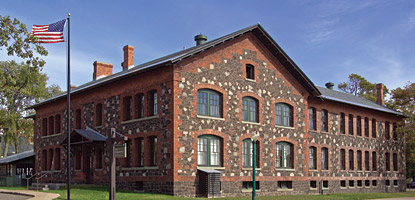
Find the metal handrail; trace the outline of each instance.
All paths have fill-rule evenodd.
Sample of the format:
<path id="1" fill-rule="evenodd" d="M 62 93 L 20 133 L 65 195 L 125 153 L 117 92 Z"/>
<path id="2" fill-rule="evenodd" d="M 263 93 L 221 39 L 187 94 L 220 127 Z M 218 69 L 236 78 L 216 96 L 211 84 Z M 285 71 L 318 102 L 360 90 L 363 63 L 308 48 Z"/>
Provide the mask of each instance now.
<path id="1" fill-rule="evenodd" d="M 53 172 L 43 172 L 41 176 L 37 178 L 35 178 L 37 182 L 36 189 L 38 193 L 39 179 L 40 179 L 47 175 L 47 174 L 51 174 Z"/>
<path id="2" fill-rule="evenodd" d="M 32 177 L 26 178 L 27 182 L 27 190 L 29 190 L 29 180 L 36 176 L 38 174 L 33 174 L 35 175 L 30 176 Z"/>

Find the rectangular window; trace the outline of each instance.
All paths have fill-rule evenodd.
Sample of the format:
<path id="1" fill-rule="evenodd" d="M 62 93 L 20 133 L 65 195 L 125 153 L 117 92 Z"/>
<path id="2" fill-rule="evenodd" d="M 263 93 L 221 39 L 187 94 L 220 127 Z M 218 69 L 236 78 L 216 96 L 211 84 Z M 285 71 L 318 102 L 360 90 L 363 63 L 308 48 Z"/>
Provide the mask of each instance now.
<path id="1" fill-rule="evenodd" d="M 365 151 L 365 170 L 368 171 L 370 170 L 370 165 L 369 162 L 370 164 L 369 155 L 370 157 L 369 151 Z"/>
<path id="2" fill-rule="evenodd" d="M 316 113 L 315 108 L 311 107 L 310 109 L 309 107 L 309 129 L 312 130 L 316 130 Z"/>
<path id="3" fill-rule="evenodd" d="M 364 119 L 364 127 L 365 137 L 369 137 L 369 120 L 366 116 Z"/>
<path id="4" fill-rule="evenodd" d="M 42 121 L 42 136 L 47 136 L 48 127 L 46 126 L 48 125 L 47 122 L 47 118 L 43 118 Z"/>
<path id="5" fill-rule="evenodd" d="M 397 123 L 393 123 L 393 131 L 392 132 L 393 136 L 393 140 L 398 140 L 397 133 Z"/>
<path id="6" fill-rule="evenodd" d="M 253 80 L 255 79 L 254 74 L 254 67 L 251 65 L 247 64 L 246 67 L 246 77 L 247 79 L 251 79 Z"/>
<path id="7" fill-rule="evenodd" d="M 354 180 L 349 180 L 349 187 L 354 187 Z"/>
<path id="8" fill-rule="evenodd" d="M 149 106 L 150 116 L 156 116 L 157 114 L 157 108 L 158 110 L 157 103 L 158 98 L 157 95 L 157 91 L 155 90 L 150 92 Z"/>
<path id="9" fill-rule="evenodd" d="M 136 114 L 136 118 L 143 118 L 144 116 L 144 94 L 142 93 L 135 95 L 136 101 L 136 107 L 137 109 Z"/>
<path id="10" fill-rule="evenodd" d="M 346 170 L 346 160 L 345 149 L 341 149 L 340 152 L 340 158 L 341 170 Z"/>
<path id="11" fill-rule="evenodd" d="M 252 181 L 243 181 L 242 184 L 242 189 L 245 190 L 252 190 L 253 186 Z M 259 190 L 260 188 L 260 182 L 258 181 L 256 181 L 255 184 L 256 189 Z"/>
<path id="12" fill-rule="evenodd" d="M 60 114 L 59 114 L 55 116 L 55 133 L 57 134 L 61 133 L 61 118 Z"/>
<path id="13" fill-rule="evenodd" d="M 139 168 L 140 167 L 144 166 L 144 138 L 138 138 L 136 139 L 137 149 L 137 156 L 138 160 L 137 164 Z"/>
<path id="14" fill-rule="evenodd" d="M 102 126 L 102 104 L 97 104 L 96 107 L 96 126 Z"/>
<path id="15" fill-rule="evenodd" d="M 47 150 L 43 150 L 42 153 L 42 171 L 47 171 Z"/>
<path id="16" fill-rule="evenodd" d="M 393 180 L 393 184 L 394 186 L 398 186 L 398 180 Z"/>
<path id="17" fill-rule="evenodd" d="M 309 149 L 309 169 L 317 169 L 317 156 L 316 147 L 311 146 Z"/>
<path id="18" fill-rule="evenodd" d="M 60 170 L 61 168 L 61 164 L 60 166 L 61 162 L 61 153 L 60 148 L 56 148 L 55 153 L 56 154 L 55 157 L 54 166 L 54 170 Z"/>
<path id="19" fill-rule="evenodd" d="M 132 158 L 131 149 L 132 143 L 131 139 L 128 139 L 125 144 L 126 152 L 126 160 L 125 167 L 131 167 L 131 156 Z"/>
<path id="20" fill-rule="evenodd" d="M 340 113 L 340 132 L 341 134 L 345 134 L 345 115 L 344 113 Z"/>
<path id="21" fill-rule="evenodd" d="M 124 120 L 122 121 L 127 121 L 132 119 L 132 97 L 130 96 L 126 96 L 126 98 L 125 96 L 123 100 L 124 110 Z"/>
<path id="22" fill-rule="evenodd" d="M 278 181 L 278 189 L 292 189 L 292 181 Z"/>
<path id="23" fill-rule="evenodd" d="M 353 119 L 353 115 L 351 114 L 349 114 L 348 122 L 349 134 L 350 135 L 354 135 L 354 131 L 353 128 L 354 130 Z"/>
<path id="24" fill-rule="evenodd" d="M 328 132 L 328 111 L 324 109 L 321 112 L 321 131 Z"/>
<path id="25" fill-rule="evenodd" d="M 390 167 L 390 153 L 385 153 L 385 159 L 386 171 L 390 171 L 391 170 Z"/>
<path id="26" fill-rule="evenodd" d="M 359 149 L 357 152 L 357 170 L 361 171 L 362 169 L 362 153 Z"/>
<path id="27" fill-rule="evenodd" d="M 393 153 L 393 169 L 394 171 L 398 171 L 398 160 L 397 153 Z"/>
<path id="28" fill-rule="evenodd" d="M 153 136 L 149 138 L 150 155 L 150 166 L 157 166 L 157 137 L 155 136 Z"/>
<path id="29" fill-rule="evenodd" d="M 361 121 L 361 117 L 359 116 L 357 116 L 356 123 L 357 132 L 357 136 L 362 136 L 362 130 Z"/>
<path id="30" fill-rule="evenodd" d="M 49 154 L 48 152 L 50 159 L 49 157 L 47 169 L 49 170 L 53 170 L 54 158 L 54 151 L 53 149 L 49 149 Z"/>
<path id="31" fill-rule="evenodd" d="M 310 181 L 310 188 L 314 189 L 318 188 L 317 187 L 316 181 Z"/>
<path id="32" fill-rule="evenodd" d="M 365 186 L 368 187 L 370 186 L 370 180 L 365 180 Z"/>
<path id="33" fill-rule="evenodd" d="M 242 119 L 243 121 L 258 122 L 257 117 L 258 114 L 257 109 L 257 101 L 252 98 L 248 97 L 244 97 L 242 101 Z"/>
<path id="34" fill-rule="evenodd" d="M 387 120 L 385 123 L 385 139 L 389 140 L 390 138 L 390 128 L 389 123 Z"/>
<path id="35" fill-rule="evenodd" d="M 377 170 L 377 157 L 376 152 L 372 152 L 372 170 L 375 171 Z"/>
<path id="36" fill-rule="evenodd" d="M 375 138 L 377 137 L 377 132 L 376 119 L 372 119 L 372 137 Z"/>
<path id="37" fill-rule="evenodd" d="M 354 170 L 354 154 L 353 150 L 349 150 L 349 170 Z"/>
<path id="38" fill-rule="evenodd" d="M 323 188 L 329 188 L 329 186 L 328 181 L 323 181 Z"/>
<path id="39" fill-rule="evenodd" d="M 345 180 L 341 180 L 340 182 L 340 186 L 343 188 L 347 187 L 346 186 L 346 181 Z"/>
<path id="40" fill-rule="evenodd" d="M 357 180 L 357 185 L 358 187 L 362 187 L 362 180 Z"/>
<path id="41" fill-rule="evenodd" d="M 54 121 L 54 117 L 52 116 L 50 117 L 49 118 L 49 135 L 53 135 L 55 130 L 54 129 L 54 123 L 55 125 Z"/>
<path id="42" fill-rule="evenodd" d="M 377 186 L 377 180 L 372 180 L 372 186 Z"/>
<path id="43" fill-rule="evenodd" d="M 321 166 L 322 170 L 328 170 L 328 161 L 329 163 L 328 156 L 328 148 L 323 147 L 321 150 Z"/>
<path id="44" fill-rule="evenodd" d="M 81 114 L 81 109 L 77 109 L 75 113 L 76 115 L 75 120 L 76 118 L 75 124 L 75 128 L 77 129 L 81 129 L 81 121 L 82 123 Z"/>
<path id="45" fill-rule="evenodd" d="M 386 180 L 385 183 L 386 186 L 390 186 L 390 180 Z"/>

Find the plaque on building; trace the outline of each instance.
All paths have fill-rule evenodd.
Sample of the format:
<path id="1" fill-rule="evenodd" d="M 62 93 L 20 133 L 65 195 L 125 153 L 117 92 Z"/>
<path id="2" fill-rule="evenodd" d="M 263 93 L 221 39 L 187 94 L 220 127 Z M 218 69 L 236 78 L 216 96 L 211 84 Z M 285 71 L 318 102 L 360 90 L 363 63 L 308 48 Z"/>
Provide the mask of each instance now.
<path id="1" fill-rule="evenodd" d="M 124 144 L 117 144 L 115 145 L 114 154 L 115 158 L 125 158 L 126 156 L 126 145 Z"/>

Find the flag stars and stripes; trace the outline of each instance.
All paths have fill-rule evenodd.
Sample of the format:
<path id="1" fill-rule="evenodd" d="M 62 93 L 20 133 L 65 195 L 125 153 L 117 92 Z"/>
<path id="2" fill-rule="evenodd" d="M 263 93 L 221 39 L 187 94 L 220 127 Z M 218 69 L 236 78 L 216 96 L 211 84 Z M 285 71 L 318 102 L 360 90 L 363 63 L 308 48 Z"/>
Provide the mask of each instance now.
<path id="1" fill-rule="evenodd" d="M 54 43 L 63 42 L 65 41 L 63 35 L 64 28 L 66 24 L 66 19 L 59 21 L 58 22 L 47 25 L 33 25 L 32 29 L 31 34 L 38 38 L 38 42 L 41 43 Z"/>

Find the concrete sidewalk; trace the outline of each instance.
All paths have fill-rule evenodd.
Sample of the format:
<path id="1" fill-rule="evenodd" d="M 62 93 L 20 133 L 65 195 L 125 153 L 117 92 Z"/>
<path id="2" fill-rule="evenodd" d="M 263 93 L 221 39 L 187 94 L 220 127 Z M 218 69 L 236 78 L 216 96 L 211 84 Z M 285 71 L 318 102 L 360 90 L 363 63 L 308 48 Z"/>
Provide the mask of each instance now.
<path id="1" fill-rule="evenodd" d="M 30 196 L 28 197 L 32 197 L 27 200 L 52 200 L 59 197 L 61 195 L 57 194 L 49 193 L 39 192 L 28 190 L 10 190 L 0 189 L 0 193 L 12 194 Z"/>

